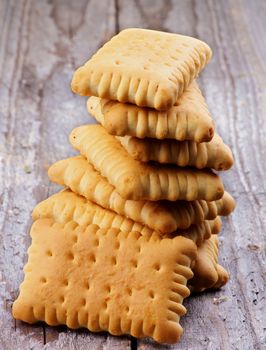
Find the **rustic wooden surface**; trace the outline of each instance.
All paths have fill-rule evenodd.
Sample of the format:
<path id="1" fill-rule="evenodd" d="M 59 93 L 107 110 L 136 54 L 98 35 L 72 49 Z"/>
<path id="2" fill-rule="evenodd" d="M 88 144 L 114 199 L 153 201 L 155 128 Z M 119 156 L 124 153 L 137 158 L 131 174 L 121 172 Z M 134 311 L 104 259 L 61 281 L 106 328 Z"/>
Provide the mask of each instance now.
<path id="1" fill-rule="evenodd" d="M 138 349 L 147 350 L 168 348 L 149 341 L 137 341 L 128 337 L 115 338 L 106 334 L 96 335 L 84 331 L 72 332 L 63 327 L 55 328 L 48 327 L 43 324 L 31 326 L 12 320 L 11 306 L 18 293 L 18 287 L 23 277 L 22 269 L 26 259 L 26 250 L 30 243 L 28 231 L 31 224 L 30 213 L 35 204 L 57 189 L 48 182 L 46 171 L 49 164 L 73 153 L 66 139 L 73 127 L 90 121 L 85 110 L 85 99 L 71 94 L 69 83 L 74 69 L 87 59 L 100 45 L 121 29 L 131 26 L 165 30 L 196 36 L 208 42 L 213 49 L 214 57 L 200 79 L 207 101 L 215 119 L 218 130 L 234 152 L 235 166 L 232 170 L 222 175 L 226 187 L 237 199 L 237 209 L 231 217 L 225 220 L 221 237 L 221 263 L 230 271 L 231 279 L 227 286 L 218 292 L 194 296 L 187 300 L 188 314 L 182 321 L 185 331 L 182 341 L 170 349 L 239 349 L 243 350 L 266 349 L 265 256 L 266 214 L 266 63 L 265 35 L 266 29 L 266 2 L 245 0 L 217 1 L 212 0 L 132 1 L 99 0 L 57 1 L 0 0 L 0 193 L 1 197 L 0 228 L 0 349 L 117 349 Z M 213 301 L 221 297 L 225 301 L 218 304 Z"/>

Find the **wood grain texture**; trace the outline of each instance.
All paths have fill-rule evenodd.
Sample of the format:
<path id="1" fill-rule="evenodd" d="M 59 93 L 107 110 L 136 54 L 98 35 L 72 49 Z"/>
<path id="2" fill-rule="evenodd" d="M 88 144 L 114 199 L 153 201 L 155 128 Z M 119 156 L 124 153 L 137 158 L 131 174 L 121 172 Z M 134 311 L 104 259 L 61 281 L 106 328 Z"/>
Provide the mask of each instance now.
<path id="1" fill-rule="evenodd" d="M 92 349 L 130 349 L 130 342 L 128 338 L 119 339 L 105 335 L 93 335 L 88 332 L 70 332 L 63 328 L 55 329 L 41 325 L 32 327 L 13 320 L 10 313 L 10 307 L 18 292 L 18 286 L 23 277 L 22 269 L 26 258 L 26 250 L 30 243 L 28 232 L 31 224 L 31 211 L 35 204 L 56 190 L 48 183 L 47 170 L 49 164 L 72 153 L 72 149 L 68 144 L 68 135 L 73 128 L 88 121 L 84 100 L 72 94 L 69 87 L 73 70 L 115 33 L 115 7 L 113 1 L 100 2 L 96 0 L 75 2 L 75 7 L 72 1 L 8 1 L 1 1 L 1 40 L 0 68 L 1 80 L 0 96 L 1 102 L 0 113 L 1 177 L 1 209 L 0 224 L 1 228 L 0 249 L 0 291 L 1 295 L 0 312 L 1 333 L 0 338 L 0 349 L 40 349 L 44 347 L 48 349 L 87 349 L 89 344 Z"/>
<path id="2" fill-rule="evenodd" d="M 215 56 L 200 77 L 200 82 L 219 131 L 226 143 L 230 145 L 235 157 L 235 165 L 233 169 L 223 174 L 224 185 L 237 199 L 237 208 L 234 214 L 224 221 L 220 259 L 221 263 L 230 271 L 231 279 L 227 286 L 218 292 L 199 295 L 188 299 L 185 303 L 188 309 L 188 315 L 181 322 L 185 329 L 185 333 L 180 343 L 170 349 L 261 349 L 266 347 L 265 328 L 265 249 L 266 223 L 265 208 L 266 200 L 265 196 L 266 124 L 265 96 L 266 73 L 265 68 L 266 50 L 261 45 L 262 33 L 266 26 L 263 17 L 266 13 L 266 4 L 261 1 L 250 2 L 246 1 L 135 1 L 130 7 L 121 0 L 119 6 L 119 29 L 132 26 L 146 27 L 176 32 L 199 37 L 211 45 Z M 165 349 L 160 346 L 152 346 L 150 342 L 138 341 L 138 349 Z M 220 296 L 226 296 L 229 300 L 217 305 L 212 300 Z"/>
<path id="3" fill-rule="evenodd" d="M 1 202 L 0 223 L 0 349 L 140 349 L 144 350 L 161 349 L 244 349 L 266 349 L 265 283 L 266 219 L 266 94 L 266 53 L 264 36 L 266 31 L 266 1 L 226 0 L 221 1 L 207 0 L 194 1 L 190 0 L 153 0 L 55 1 L 1 0 L 0 5 L 0 193 Z M 90 121 L 87 116 L 84 98 L 71 94 L 69 84 L 73 71 L 118 30 L 132 26 L 170 31 L 195 36 L 207 42 L 213 49 L 214 57 L 200 77 L 200 82 L 219 131 L 225 142 L 231 146 L 235 157 L 235 167 L 222 175 L 225 185 L 237 200 L 237 209 L 231 217 L 225 219 L 221 239 L 221 263 L 230 271 L 231 279 L 228 285 L 219 292 L 197 295 L 187 300 L 188 315 L 182 320 L 185 332 L 180 344 L 168 347 L 157 345 L 152 342 L 111 337 L 106 334 L 95 335 L 84 331 L 72 332 L 63 327 L 53 328 L 43 325 L 29 326 L 13 320 L 10 311 L 11 306 L 18 293 L 18 286 L 23 277 L 22 268 L 26 258 L 26 250 L 30 243 L 28 232 L 31 223 L 30 214 L 35 204 L 56 190 L 55 186 L 49 183 L 46 172 L 48 165 L 57 160 L 74 154 L 67 140 L 68 134 L 74 127 Z M 227 300 L 219 304 L 214 303 L 214 299 L 225 295 Z"/>

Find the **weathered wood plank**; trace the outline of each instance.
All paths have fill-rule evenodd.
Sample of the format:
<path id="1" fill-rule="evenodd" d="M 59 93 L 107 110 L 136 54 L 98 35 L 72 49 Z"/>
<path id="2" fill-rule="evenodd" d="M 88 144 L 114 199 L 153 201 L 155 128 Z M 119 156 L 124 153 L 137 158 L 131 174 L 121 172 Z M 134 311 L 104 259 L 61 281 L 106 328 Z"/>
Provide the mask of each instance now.
<path id="1" fill-rule="evenodd" d="M 1 306 L 0 316 L 1 330 L 0 343 L 2 349 L 25 347 L 31 346 L 37 350 L 43 343 L 43 330 L 41 326 L 31 327 L 22 327 L 21 331 L 16 327 L 10 312 L 12 302 L 17 293 L 18 282 L 22 279 L 22 269 L 25 258 L 25 247 L 29 242 L 27 235 L 29 219 L 29 208 L 33 206 L 31 174 L 26 174 L 23 169 L 33 155 L 32 147 L 24 146 L 30 131 L 25 124 L 23 140 L 16 140 L 13 136 L 17 127 L 15 121 L 17 114 L 16 98 L 21 78 L 21 67 L 24 61 L 26 49 L 25 35 L 29 20 L 29 4 L 23 1 L 16 5 L 8 1 L 3 1 L 1 5 L 1 41 L 0 59 L 1 85 L 0 91 L 1 103 L 0 111 L 1 119 L 1 131 L 0 135 L 1 145 L 1 173 L 0 177 L 1 185 L 1 206 L 0 223 L 1 229 L 0 248 L 1 254 L 0 258 L 1 274 Z M 33 118 L 33 127 L 37 124 Z"/>
<path id="2" fill-rule="evenodd" d="M 0 215 L 0 324 L 1 328 L 0 349 L 41 349 L 46 341 L 45 349 L 130 349 L 130 338 L 114 338 L 105 334 L 94 335 L 84 331 L 72 332 L 62 328 L 53 329 L 42 325 L 30 326 L 19 322 L 15 325 L 10 313 L 11 304 L 17 294 L 17 287 L 23 277 L 22 268 L 26 258 L 26 248 L 29 244 L 30 211 L 36 203 L 55 191 L 56 187 L 48 182 L 46 171 L 49 164 L 72 153 L 71 147 L 67 145 L 67 136 L 71 129 L 77 125 L 88 122 L 84 99 L 73 95 L 68 88 L 73 70 L 89 56 L 118 29 L 133 26 L 165 30 L 196 36 L 208 42 L 214 50 L 213 60 L 201 76 L 200 81 L 220 133 L 233 150 L 236 161 L 234 169 L 223 175 L 225 185 L 236 197 L 239 206 L 232 217 L 224 221 L 224 227 L 221 236 L 221 262 L 230 271 L 231 281 L 222 291 L 194 296 L 186 301 L 189 313 L 182 321 L 185 333 L 180 344 L 168 348 L 177 349 L 262 349 L 265 345 L 265 238 L 266 232 L 265 159 L 266 99 L 265 95 L 266 75 L 265 65 L 266 53 L 264 42 L 266 6 L 264 1 L 230 0 L 215 2 L 210 0 L 192 1 L 133 0 L 129 1 L 52 1 L 32 2 L 25 0 L 19 1 L 0 1 L 0 57 L 0 192 L 2 208 Z M 132 348 L 147 349 L 163 349 L 167 348 L 148 341 L 132 341 Z M 228 297 L 227 301 L 217 305 L 212 300 L 220 296 Z"/>
<path id="3" fill-rule="evenodd" d="M 138 0 L 130 2 L 119 1 L 119 29 L 130 27 L 144 27 L 181 33 L 198 37 L 208 42 L 213 49 L 214 57 L 200 78 L 200 82 L 217 125 L 217 129 L 228 144 L 232 147 L 235 157 L 235 167 L 222 175 L 226 187 L 237 199 L 237 210 L 229 219 L 225 219 L 221 239 L 220 261 L 230 271 L 231 279 L 228 285 L 219 292 L 199 295 L 189 298 L 185 303 L 188 309 L 188 314 L 181 322 L 185 330 L 184 336 L 179 344 L 169 348 L 177 349 L 261 349 L 266 346 L 265 331 L 265 235 L 266 231 L 265 210 L 265 155 L 266 147 L 265 132 L 266 125 L 265 92 L 266 76 L 265 69 L 266 51 L 261 39 L 266 28 L 265 20 L 266 10 L 265 3 L 258 1 L 254 2 L 242 1 L 159 1 Z M 165 346 L 160 346 L 148 341 L 138 341 L 138 349 L 165 349 Z M 218 305 L 212 300 L 221 296 L 229 297 L 226 301 Z"/>
<path id="4" fill-rule="evenodd" d="M 85 108 L 85 99 L 73 95 L 69 87 L 71 76 L 75 68 L 88 58 L 102 43 L 110 38 L 115 33 L 115 8 L 113 0 L 102 2 L 96 0 L 88 1 L 33 1 L 24 1 L 2 1 L 0 5 L 1 26 L 0 55 L 0 96 L 1 100 L 0 117 L 1 166 L 0 171 L 2 209 L 0 219 L 1 232 L 0 243 L 0 292 L 1 296 L 0 307 L 0 322 L 1 326 L 0 349 L 41 349 L 46 341 L 45 348 L 50 349 L 94 349 L 130 349 L 130 339 L 125 337 L 118 340 L 108 335 L 93 335 L 87 331 L 71 332 L 63 328 L 51 328 L 44 325 L 30 326 L 13 320 L 11 316 L 11 305 L 18 292 L 18 286 L 23 277 L 22 268 L 26 259 L 26 250 L 30 243 L 28 232 L 31 224 L 30 213 L 35 204 L 56 190 L 56 186 L 49 183 L 47 176 L 47 167 L 53 162 L 74 152 L 68 144 L 68 133 L 76 126 L 89 121 Z"/>

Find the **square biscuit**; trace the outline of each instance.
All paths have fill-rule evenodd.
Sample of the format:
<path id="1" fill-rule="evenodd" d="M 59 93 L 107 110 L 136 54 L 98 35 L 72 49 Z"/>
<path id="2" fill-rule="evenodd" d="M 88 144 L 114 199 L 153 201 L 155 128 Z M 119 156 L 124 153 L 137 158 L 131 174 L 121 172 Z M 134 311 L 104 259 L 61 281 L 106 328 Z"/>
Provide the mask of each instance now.
<path id="1" fill-rule="evenodd" d="M 214 290 L 220 289 L 221 288 L 229 281 L 230 277 L 228 271 L 222 266 L 218 263 L 217 262 L 216 269 L 218 276 L 218 278 L 215 284 L 210 287 L 209 288 L 209 289 Z"/>
<path id="2" fill-rule="evenodd" d="M 151 235 L 154 231 L 153 229 L 132 220 L 124 216 L 118 214 L 111 210 L 103 208 L 100 206 L 75 193 L 68 189 L 62 191 L 51 196 L 47 199 L 37 204 L 32 213 L 32 219 L 36 220 L 40 218 L 52 218 L 57 222 L 64 224 L 70 221 L 74 221 L 81 226 L 86 226 L 90 224 L 94 224 L 102 228 L 108 228 L 113 227 L 125 232 L 137 231 L 144 235 Z"/>
<path id="3" fill-rule="evenodd" d="M 177 234 L 187 238 L 193 241 L 197 246 L 201 246 L 205 241 L 210 239 L 213 235 L 217 235 L 220 231 L 222 227 L 222 222 L 221 218 L 218 216 L 213 220 L 205 220 L 197 224 L 193 225 L 186 229 L 180 230 L 182 229 L 180 229 L 173 233 L 169 234 L 170 237 L 174 237 Z"/>
<path id="4" fill-rule="evenodd" d="M 106 331 L 114 335 L 129 334 L 137 338 L 150 337 L 159 342 L 168 343 L 174 343 L 178 341 L 182 333 L 182 328 L 179 323 L 179 318 L 187 312 L 182 304 L 184 298 L 188 296 L 187 280 L 193 276 L 191 265 L 196 257 L 196 246 L 192 241 L 182 237 L 176 237 L 172 239 L 163 239 L 154 233 L 151 237 L 143 236 L 136 232 L 123 233 L 116 229 L 100 229 L 95 225 L 82 227 L 70 222 L 66 225 L 59 224 L 50 219 L 39 219 L 33 225 L 31 231 L 32 243 L 28 251 L 28 261 L 24 269 L 25 276 L 20 288 L 19 296 L 13 305 L 12 311 L 14 318 L 29 323 L 43 321 L 52 326 L 63 324 L 73 329 L 84 327 L 93 332 Z"/>
<path id="5" fill-rule="evenodd" d="M 73 92 L 87 96 L 96 96 L 121 102 L 129 102 L 141 107 L 146 106 L 161 110 L 168 110 L 182 94 L 186 88 L 205 66 L 211 57 L 211 50 L 208 45 L 201 41 L 191 37 L 175 34 L 136 28 L 130 28 L 122 31 L 115 36 L 93 55 L 91 59 L 78 69 L 74 74 L 71 85 Z"/>
<path id="6" fill-rule="evenodd" d="M 207 201 L 211 201 L 219 199 L 223 196 L 224 191 L 223 184 L 219 176 L 208 170 L 199 170 L 191 168 L 182 168 L 168 165 L 158 166 L 140 162 L 131 157 L 116 138 L 115 136 L 108 134 L 106 130 L 100 125 L 86 125 L 74 129 L 70 135 L 69 139 L 74 148 L 80 151 L 89 161 L 116 189 L 119 194 L 126 199 L 141 200 L 150 200 L 154 201 L 164 199 L 172 201 L 181 200 L 186 200 L 190 201 L 198 199 L 203 199 Z"/>
<path id="7" fill-rule="evenodd" d="M 225 284 L 226 284 L 229 278 L 227 271 L 220 265 L 218 263 L 219 244 L 217 235 L 212 235 L 209 239 L 203 241 L 201 245 L 198 248 L 198 252 L 196 261 L 193 269 L 194 275 L 189 283 L 190 289 L 194 292 L 201 292 L 207 289 L 216 289 L 220 288 Z"/>
<path id="8" fill-rule="evenodd" d="M 162 164 L 175 164 L 182 167 L 188 166 L 192 166 L 198 169 L 208 168 L 212 168 L 218 171 L 227 170 L 233 165 L 233 157 L 230 148 L 225 144 L 220 136 L 216 132 L 210 142 L 197 143 L 193 141 L 179 141 L 170 139 L 166 140 L 159 140 L 151 138 L 140 139 L 135 137 L 129 136 L 117 137 L 123 146 L 134 159 L 144 162 L 155 161 Z"/>
<path id="9" fill-rule="evenodd" d="M 105 229 L 110 227 L 118 229 L 122 232 L 127 232 L 136 231 L 144 235 L 150 236 L 155 232 L 162 236 L 171 238 L 179 235 L 189 238 L 199 246 L 203 240 L 210 238 L 211 234 L 217 234 L 221 228 L 221 220 L 218 216 L 213 220 L 204 220 L 192 225 L 185 229 L 177 229 L 171 234 L 159 232 L 152 229 L 147 226 L 132 220 L 116 213 L 111 210 L 105 209 L 98 205 L 82 197 L 67 189 L 51 196 L 38 204 L 34 209 L 32 215 L 33 220 L 48 218 L 50 218 L 61 224 L 66 224 L 72 221 L 81 226 L 86 226 L 90 224 L 95 224 L 101 228 Z"/>
<path id="10" fill-rule="evenodd" d="M 119 136 L 123 136 L 128 135 L 140 138 L 173 139 L 181 141 L 185 140 L 189 140 L 197 142 L 206 142 L 212 139 L 214 132 L 214 122 L 211 116 L 204 98 L 196 82 L 194 80 L 185 91 L 181 97 L 175 102 L 174 106 L 166 111 L 160 111 L 150 108 L 142 108 L 132 104 L 92 97 L 88 99 L 87 106 L 88 112 L 111 134 Z"/>
<path id="11" fill-rule="evenodd" d="M 111 210 L 134 221 L 138 222 L 164 234 L 173 232 L 179 229 L 185 229 L 204 220 L 212 220 L 219 215 L 227 216 L 235 209 L 235 201 L 229 193 L 225 191 L 222 198 L 218 200 L 210 202 L 202 200 L 186 201 L 176 201 L 172 202 L 166 201 L 130 200 L 124 199 L 106 179 L 82 156 L 77 156 L 58 161 L 49 168 L 48 173 L 50 180 L 58 184 L 69 188 L 74 192 L 82 196 L 104 208 Z"/>

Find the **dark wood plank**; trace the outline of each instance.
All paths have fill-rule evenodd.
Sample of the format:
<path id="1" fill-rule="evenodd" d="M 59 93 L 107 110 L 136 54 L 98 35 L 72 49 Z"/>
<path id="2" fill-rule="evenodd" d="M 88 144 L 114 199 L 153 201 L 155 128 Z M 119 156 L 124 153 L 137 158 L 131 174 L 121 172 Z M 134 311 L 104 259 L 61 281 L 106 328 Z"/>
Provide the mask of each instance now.
<path id="1" fill-rule="evenodd" d="M 218 130 L 224 139 L 232 148 L 235 158 L 235 167 L 222 175 L 226 187 L 237 199 L 237 209 L 231 217 L 223 220 L 223 230 L 220 236 L 221 240 L 220 262 L 230 271 L 231 279 L 228 285 L 220 291 L 194 296 L 185 301 L 189 313 L 181 322 L 185 331 L 181 342 L 170 349 L 261 349 L 266 346 L 265 331 L 265 239 L 266 233 L 265 210 L 266 198 L 265 194 L 266 124 L 265 94 L 266 74 L 265 66 L 266 52 L 262 37 L 265 32 L 266 3 L 261 1 L 159 1 L 137 0 L 125 3 L 121 0 L 119 4 L 119 16 L 118 21 L 120 30 L 127 27 L 143 27 L 169 31 L 198 37 L 208 42 L 213 49 L 214 57 L 200 77 L 200 82 L 215 120 Z M 149 341 L 138 341 L 138 349 L 165 349 L 165 346 L 156 345 Z M 226 296 L 226 301 L 217 305 L 213 299 Z"/>
<path id="2" fill-rule="evenodd" d="M 56 186 L 49 183 L 47 176 L 47 167 L 53 162 L 74 153 L 68 142 L 68 134 L 76 126 L 90 121 L 85 109 L 85 99 L 72 94 L 69 85 L 74 69 L 87 59 L 92 53 L 115 33 L 115 8 L 113 0 L 103 2 L 95 0 L 63 1 L 23 1 L 0 1 L 0 80 L 0 120 L 0 145 L 1 157 L 0 178 L 1 184 L 0 249 L 1 253 L 0 260 L 0 323 L 1 327 L 0 342 L 0 349 L 40 349 L 46 341 L 45 349 L 63 349 L 130 349 L 130 338 L 123 337 L 118 339 L 107 335 L 94 335 L 86 331 L 72 332 L 42 325 L 30 326 L 13 320 L 11 314 L 11 306 L 18 293 L 18 287 L 23 277 L 22 269 L 26 259 L 26 250 L 30 243 L 28 232 L 31 224 L 31 211 L 35 204 L 56 190 Z"/>

